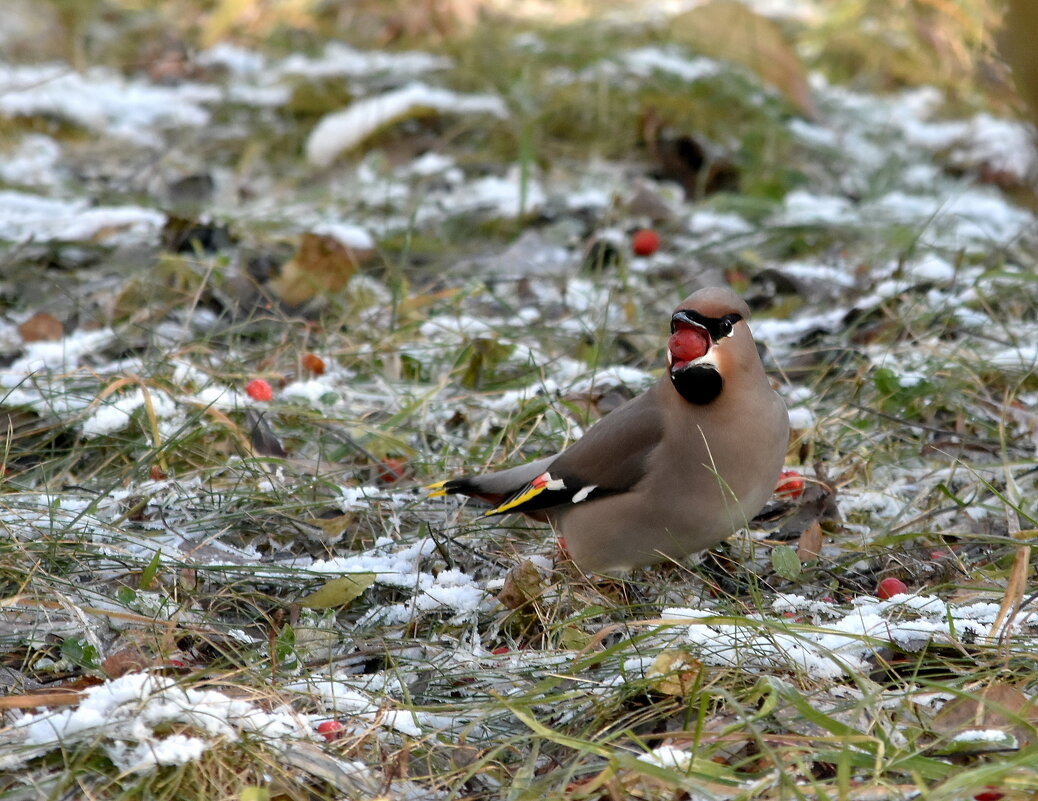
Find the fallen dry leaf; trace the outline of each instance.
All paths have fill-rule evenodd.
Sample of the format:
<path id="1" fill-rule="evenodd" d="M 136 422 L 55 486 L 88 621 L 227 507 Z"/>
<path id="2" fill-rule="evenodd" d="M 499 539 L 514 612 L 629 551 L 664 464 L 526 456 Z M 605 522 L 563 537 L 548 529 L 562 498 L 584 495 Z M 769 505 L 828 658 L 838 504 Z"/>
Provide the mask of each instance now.
<path id="1" fill-rule="evenodd" d="M 1013 736 L 1021 748 L 1035 741 L 1035 728 L 1038 723 L 1038 708 L 1034 698 L 1029 697 L 1016 686 L 1002 683 L 993 683 L 949 702 L 939 711 L 930 724 L 933 731 L 951 738 L 965 731 L 980 730 L 997 730 Z"/>
<path id="2" fill-rule="evenodd" d="M 333 236 L 307 232 L 302 235 L 299 247 L 292 259 L 282 266 L 280 273 L 267 284 L 267 288 L 285 305 L 291 307 L 299 306 L 322 294 L 339 292 L 344 288 L 361 262 L 370 257 L 371 252 L 349 248 Z"/>
<path id="3" fill-rule="evenodd" d="M 17 327 L 24 342 L 51 341 L 61 340 L 64 336 L 63 324 L 52 315 L 46 312 L 38 312 Z"/>
<path id="4" fill-rule="evenodd" d="M 544 582 L 540 572 L 530 560 L 524 560 L 507 574 L 504 585 L 497 598 L 506 608 L 514 610 L 522 607 L 541 596 L 544 590 Z"/>
<path id="5" fill-rule="evenodd" d="M 737 0 L 714 0 L 675 17 L 670 22 L 669 31 L 673 39 L 690 45 L 703 55 L 741 65 L 755 73 L 766 83 L 776 88 L 806 116 L 814 117 L 816 113 L 804 68 L 790 43 L 778 25 Z"/>
<path id="6" fill-rule="evenodd" d="M 801 535 L 799 540 L 797 553 L 799 558 L 802 563 L 817 560 L 821 550 L 824 539 L 824 535 L 819 522 L 815 520 L 808 525 Z"/>

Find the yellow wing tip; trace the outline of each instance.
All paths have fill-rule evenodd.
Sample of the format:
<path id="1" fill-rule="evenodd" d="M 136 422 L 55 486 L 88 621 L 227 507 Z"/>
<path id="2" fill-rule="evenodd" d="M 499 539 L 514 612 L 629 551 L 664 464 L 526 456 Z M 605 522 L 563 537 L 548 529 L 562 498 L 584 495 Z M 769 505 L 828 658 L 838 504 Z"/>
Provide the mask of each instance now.
<path id="1" fill-rule="evenodd" d="M 538 495 L 546 489 L 546 485 L 542 484 L 538 486 L 532 484 L 522 492 L 514 496 L 498 506 L 484 513 L 484 516 L 491 516 L 503 513 L 523 504 Z"/>

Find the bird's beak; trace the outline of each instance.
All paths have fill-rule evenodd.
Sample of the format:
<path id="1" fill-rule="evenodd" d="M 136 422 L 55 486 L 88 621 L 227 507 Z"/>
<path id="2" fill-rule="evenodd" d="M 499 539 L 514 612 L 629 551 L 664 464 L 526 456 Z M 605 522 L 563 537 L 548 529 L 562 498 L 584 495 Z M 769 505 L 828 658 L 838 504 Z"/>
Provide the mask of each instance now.
<path id="1" fill-rule="evenodd" d="M 690 315 L 688 311 L 684 310 L 679 310 L 673 314 L 671 322 L 671 334 L 675 333 L 680 327 L 687 327 L 691 326 L 704 332 L 709 340 L 709 332 L 707 328 Z"/>
<path id="2" fill-rule="evenodd" d="M 708 356 L 714 344 L 714 340 L 706 326 L 685 310 L 679 310 L 672 316 L 671 323 L 672 334 L 668 343 L 667 362 L 672 375 L 708 360 Z"/>

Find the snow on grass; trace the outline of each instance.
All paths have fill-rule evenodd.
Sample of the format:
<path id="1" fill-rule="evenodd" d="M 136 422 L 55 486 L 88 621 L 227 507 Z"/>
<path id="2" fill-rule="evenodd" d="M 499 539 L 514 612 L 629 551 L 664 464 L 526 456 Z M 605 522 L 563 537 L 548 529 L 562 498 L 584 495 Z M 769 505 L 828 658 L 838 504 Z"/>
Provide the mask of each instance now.
<path id="1" fill-rule="evenodd" d="M 451 213 L 457 215 L 473 212 L 488 213 L 499 217 L 510 218 L 537 210 L 545 203 L 546 197 L 545 191 L 536 180 L 523 177 L 517 167 L 513 167 L 503 176 L 490 175 L 476 179 L 459 188 L 452 196 L 450 203 Z"/>
<path id="2" fill-rule="evenodd" d="M 139 388 L 115 397 L 110 397 L 101 402 L 97 408 L 81 425 L 81 431 L 85 437 L 91 438 L 109 434 L 123 429 L 131 422 L 133 413 L 145 406 L 146 402 L 144 392 Z M 152 411 L 159 420 L 173 417 L 177 412 L 177 405 L 167 393 L 152 389 L 149 393 Z"/>
<path id="3" fill-rule="evenodd" d="M 22 748 L 0 757 L 0 767 L 9 770 L 15 769 L 28 760 L 54 749 L 72 750 L 78 744 L 100 740 L 104 751 L 120 770 L 135 773 L 150 772 L 161 766 L 183 764 L 196 760 L 217 743 L 238 741 L 243 735 L 262 739 L 273 748 L 287 740 L 313 738 L 308 722 L 286 706 L 268 712 L 249 701 L 232 698 L 216 690 L 198 690 L 180 687 L 175 679 L 146 673 L 132 673 L 85 690 L 79 703 L 74 708 L 25 714 L 13 721 L 12 729 Z M 180 727 L 191 733 L 169 732 L 170 728 Z"/>
<path id="4" fill-rule="evenodd" d="M 505 119 L 509 114 L 502 100 L 492 95 L 460 94 L 452 91 L 416 82 L 401 88 L 359 100 L 343 110 L 324 116 L 307 138 L 306 155 L 310 163 L 320 167 L 330 165 L 340 153 L 352 148 L 385 126 L 412 115 L 430 111 L 455 114 L 487 114 Z"/>
<path id="5" fill-rule="evenodd" d="M 9 117 L 47 116 L 65 120 L 95 132 L 140 145 L 160 147 L 163 141 L 159 132 L 163 129 L 199 128 L 209 123 L 210 114 L 205 105 L 221 100 L 221 91 L 213 86 L 185 83 L 175 87 L 158 86 L 141 79 L 127 79 L 107 68 L 94 67 L 81 74 L 62 64 L 49 64 L 17 66 L 0 63 L 0 116 Z"/>
<path id="6" fill-rule="evenodd" d="M 62 185 L 62 178 L 58 166 L 62 152 L 61 146 L 51 137 L 41 134 L 28 134 L 21 139 L 13 149 L 4 153 L 0 165 L 0 181 L 14 185 L 42 189 L 54 189 Z"/>
<path id="7" fill-rule="evenodd" d="M 38 341 L 25 344 L 22 356 L 4 368 L 0 368 L 0 380 L 5 387 L 12 387 L 21 384 L 29 374 L 42 371 L 65 372 L 73 370 L 87 359 L 112 343 L 117 335 L 110 329 L 103 328 L 90 331 L 76 331 L 57 341 Z"/>
<path id="8" fill-rule="evenodd" d="M 435 574 L 420 569 L 420 563 L 436 552 L 436 542 L 431 538 L 425 538 L 414 544 L 401 547 L 389 538 L 380 538 L 372 548 L 360 554 L 316 561 L 307 567 L 309 571 L 320 574 L 348 575 L 353 574 L 374 574 L 377 583 L 413 592 L 406 602 L 375 607 L 365 616 L 364 623 L 368 625 L 379 622 L 385 625 L 398 625 L 412 620 L 417 612 L 448 611 L 457 619 L 465 619 L 493 607 L 495 603 L 470 575 L 455 569 L 441 570 Z"/>
<path id="9" fill-rule="evenodd" d="M 662 72 L 672 75 L 690 83 L 721 74 L 725 68 L 717 61 L 703 57 L 689 58 L 674 50 L 664 49 L 656 47 L 643 47 L 623 53 L 620 57 L 621 62 L 632 74 L 647 77 L 654 72 Z"/>
<path id="10" fill-rule="evenodd" d="M 63 200 L 15 190 L 0 190 L 0 241 L 19 242 L 23 241 L 44 242 L 80 242 L 97 241 L 112 246 L 157 242 L 158 236 L 166 220 L 166 215 L 154 209 L 131 206 L 93 206 L 85 199 Z"/>
<path id="11" fill-rule="evenodd" d="M 375 241 L 370 232 L 362 226 L 343 222 L 326 222 L 313 227 L 313 233 L 332 237 L 348 249 L 361 251 L 374 249 Z"/>
<path id="12" fill-rule="evenodd" d="M 429 72 L 447 69 L 453 64 L 448 58 L 418 51 L 390 52 L 374 50 L 368 51 L 357 50 L 339 42 L 329 42 L 320 57 L 311 57 L 300 54 L 293 55 L 270 68 L 273 75 L 280 76 L 310 78 L 350 77 L 355 78 L 383 74 L 399 78 L 403 76 L 415 77 Z M 225 61 L 234 60 L 234 54 L 218 54 Z"/>
<path id="13" fill-rule="evenodd" d="M 839 607 L 790 595 L 779 596 L 774 602 L 774 611 L 781 613 L 800 611 L 810 614 L 815 621 L 812 627 L 804 629 L 767 624 L 765 615 L 751 615 L 744 624 L 710 622 L 717 613 L 702 609 L 664 608 L 661 617 L 679 623 L 692 622 L 673 642 L 689 648 L 694 656 L 708 664 L 734 667 L 755 672 L 774 670 L 803 671 L 813 679 L 832 680 L 851 674 L 870 672 L 868 658 L 884 644 L 891 644 L 914 653 L 930 643 L 976 642 L 990 635 L 998 612 L 997 604 L 952 605 L 934 596 L 900 594 L 884 600 L 863 596 L 855 599 L 853 609 L 848 612 Z M 1014 622 L 1012 630 L 1020 634 L 1032 633 L 1027 623 Z"/>

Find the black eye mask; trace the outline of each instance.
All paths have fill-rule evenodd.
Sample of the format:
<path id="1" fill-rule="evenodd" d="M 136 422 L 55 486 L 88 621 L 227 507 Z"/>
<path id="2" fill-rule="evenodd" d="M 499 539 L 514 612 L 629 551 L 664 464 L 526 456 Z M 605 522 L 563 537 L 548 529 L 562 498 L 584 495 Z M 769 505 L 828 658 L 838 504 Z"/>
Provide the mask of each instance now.
<path id="1" fill-rule="evenodd" d="M 741 315 L 735 313 L 731 313 L 719 318 L 707 317 L 693 310 L 680 310 L 673 315 L 671 322 L 671 334 L 676 331 L 680 322 L 699 326 L 706 329 L 710 336 L 712 342 L 716 342 L 731 335 L 737 322 L 743 319 Z"/>

